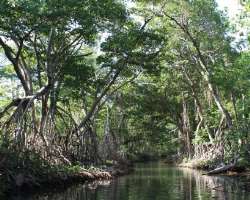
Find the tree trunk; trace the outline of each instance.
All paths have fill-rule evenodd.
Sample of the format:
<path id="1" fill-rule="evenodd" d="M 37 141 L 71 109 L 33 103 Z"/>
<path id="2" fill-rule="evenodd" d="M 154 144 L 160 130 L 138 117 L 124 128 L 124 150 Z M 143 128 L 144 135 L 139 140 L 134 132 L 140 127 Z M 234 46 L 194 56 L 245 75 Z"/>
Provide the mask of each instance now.
<path id="1" fill-rule="evenodd" d="M 185 99 L 184 94 L 183 95 L 183 105 L 182 103 L 183 109 L 182 117 L 183 123 L 183 131 L 185 135 L 185 140 L 187 152 L 188 157 L 191 158 L 192 152 L 191 135 L 190 136 L 191 132 L 190 123 L 188 112 L 187 103 Z"/>

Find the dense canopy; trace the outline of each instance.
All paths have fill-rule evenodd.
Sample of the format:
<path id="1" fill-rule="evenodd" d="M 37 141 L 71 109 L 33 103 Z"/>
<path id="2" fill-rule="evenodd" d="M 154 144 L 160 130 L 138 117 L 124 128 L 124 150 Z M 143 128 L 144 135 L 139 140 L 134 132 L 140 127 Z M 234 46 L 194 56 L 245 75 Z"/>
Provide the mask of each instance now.
<path id="1" fill-rule="evenodd" d="M 235 22 L 229 20 L 225 12 L 220 11 L 215 0 L 197 0 L 193 1 L 177 0 L 162 1 L 140 0 L 136 1 L 106 0 L 38 0 L 0 0 L 0 60 L 6 60 L 0 64 L 0 173 L 15 171 L 17 167 L 21 169 L 49 166 L 99 165 L 111 162 L 161 157 L 170 161 L 189 161 L 194 160 L 214 166 L 236 162 L 249 163 L 250 140 L 249 136 L 250 112 L 250 54 L 248 49 L 247 24 L 249 20 L 248 2 L 239 14 L 239 19 Z M 239 34 L 242 26 L 245 31 Z"/>

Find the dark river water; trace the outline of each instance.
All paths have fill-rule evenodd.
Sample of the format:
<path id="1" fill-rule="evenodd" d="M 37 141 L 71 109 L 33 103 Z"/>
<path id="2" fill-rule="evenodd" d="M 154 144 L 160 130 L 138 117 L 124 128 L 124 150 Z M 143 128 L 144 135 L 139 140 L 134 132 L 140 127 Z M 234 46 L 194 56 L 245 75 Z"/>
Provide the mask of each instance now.
<path id="1" fill-rule="evenodd" d="M 21 197 L 14 197 L 13 200 L 197 200 L 208 200 L 212 199 L 225 200 L 250 200 L 250 193 L 249 182 L 246 180 L 238 178 L 234 178 L 219 176 L 207 176 L 203 175 L 198 171 L 187 169 L 171 167 L 161 163 L 149 163 L 145 164 L 140 164 L 136 165 L 135 172 L 129 175 L 121 177 L 111 181 L 106 181 L 84 185 L 74 186 L 63 191 L 49 194 Z"/>

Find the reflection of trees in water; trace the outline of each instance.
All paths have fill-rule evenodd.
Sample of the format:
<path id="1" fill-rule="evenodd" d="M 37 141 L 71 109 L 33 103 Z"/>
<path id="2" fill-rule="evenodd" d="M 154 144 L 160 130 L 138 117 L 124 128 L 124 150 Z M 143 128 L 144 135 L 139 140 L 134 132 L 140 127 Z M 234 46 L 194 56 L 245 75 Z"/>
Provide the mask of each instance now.
<path id="1" fill-rule="evenodd" d="M 84 186 L 82 185 L 76 186 L 69 188 L 62 192 L 35 198 L 24 198 L 27 200 L 153 200 L 171 200 L 175 199 L 186 200 L 208 200 L 212 199 L 223 200 L 245 200 L 250 199 L 250 193 L 245 191 L 244 190 L 244 183 L 238 179 L 228 177 L 216 176 L 209 176 L 203 175 L 199 172 L 191 169 L 161 168 L 153 167 L 151 168 L 139 169 L 136 173 L 129 176 L 116 179 L 111 182 L 107 181 L 95 182 Z M 18 200 L 24 200 L 24 199 L 15 199 Z"/>
<path id="2" fill-rule="evenodd" d="M 190 182 L 189 184 L 184 184 L 186 188 L 184 189 L 190 193 L 194 192 L 197 196 L 198 198 L 196 199 L 200 199 L 202 200 L 204 195 L 204 192 L 210 193 L 210 197 L 212 197 L 219 200 L 229 200 L 233 199 L 238 200 L 243 200 L 250 199 L 250 194 L 249 192 L 245 190 L 246 184 L 238 178 L 235 178 L 223 176 L 211 176 L 203 175 L 200 173 L 194 170 L 190 169 L 179 169 L 183 172 L 183 176 Z M 194 184 L 193 187 L 189 185 L 193 184 Z M 193 197 L 194 194 L 189 195 Z M 193 180 L 192 184 L 190 180 Z M 192 188 L 196 188 L 193 191 Z"/>
<path id="3" fill-rule="evenodd" d="M 46 195 L 34 197 L 29 199 L 25 199 L 26 200 L 95 200 L 99 199 L 97 191 L 98 191 L 98 186 L 102 186 L 104 187 L 110 185 L 110 181 L 95 181 L 95 182 L 84 185 L 80 185 L 71 187 L 67 189 L 64 191 L 57 193 L 46 194 Z M 111 198 L 106 198 L 111 200 L 113 199 Z M 17 199 L 15 200 L 19 200 L 19 199 Z M 21 200 L 24 200 L 22 199 L 20 199 Z"/>

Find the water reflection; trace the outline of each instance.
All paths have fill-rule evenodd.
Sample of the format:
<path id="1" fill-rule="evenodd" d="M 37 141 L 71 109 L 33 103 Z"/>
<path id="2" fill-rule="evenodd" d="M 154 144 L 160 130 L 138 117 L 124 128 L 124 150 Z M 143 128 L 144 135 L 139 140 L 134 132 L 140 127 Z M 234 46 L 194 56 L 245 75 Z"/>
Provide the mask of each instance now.
<path id="1" fill-rule="evenodd" d="M 60 193 L 47 194 L 42 196 L 24 197 L 16 197 L 12 200 L 90 200 L 197 200 L 206 200 L 210 199 L 227 200 L 249 200 L 250 198 L 249 184 L 243 180 L 227 177 L 218 176 L 216 177 L 202 175 L 201 173 L 194 170 L 168 167 L 161 163 L 153 163 L 149 164 L 141 164 L 136 167 L 136 171 L 131 175 L 119 178 L 111 182 L 107 181 L 85 185 L 81 185 L 70 188 Z"/>

